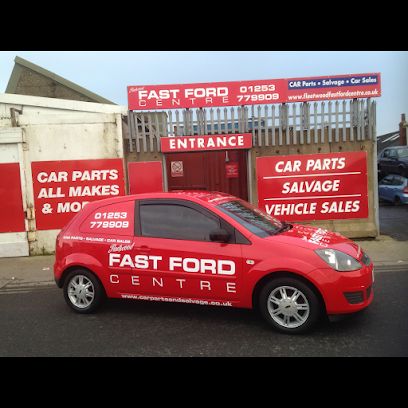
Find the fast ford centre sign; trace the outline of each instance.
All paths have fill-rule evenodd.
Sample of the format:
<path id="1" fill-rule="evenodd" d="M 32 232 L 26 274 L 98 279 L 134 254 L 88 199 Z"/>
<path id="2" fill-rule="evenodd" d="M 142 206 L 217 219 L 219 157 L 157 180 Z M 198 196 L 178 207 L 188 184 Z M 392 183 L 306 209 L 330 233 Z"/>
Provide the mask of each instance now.
<path id="1" fill-rule="evenodd" d="M 246 81 L 204 83 L 186 84 L 146 85 L 128 86 L 128 110 L 162 109 L 201 108 L 215 106 L 235 106 L 276 103 L 305 102 L 324 100 L 381 97 L 381 82 L 380 73 L 369 73 L 367 74 L 349 74 L 317 77 L 273 79 Z"/>
<path id="2" fill-rule="evenodd" d="M 368 218 L 367 163 L 367 155 L 365 151 L 355 152 L 259 157 L 256 160 L 258 191 L 258 206 L 274 217 L 288 221 L 325 220 L 355 218 Z"/>

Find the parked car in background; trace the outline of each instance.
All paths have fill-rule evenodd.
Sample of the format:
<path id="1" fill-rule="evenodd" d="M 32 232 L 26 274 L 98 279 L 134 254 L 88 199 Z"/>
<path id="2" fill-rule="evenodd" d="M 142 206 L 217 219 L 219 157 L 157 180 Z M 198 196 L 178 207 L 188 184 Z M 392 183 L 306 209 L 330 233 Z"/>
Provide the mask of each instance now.
<path id="1" fill-rule="evenodd" d="M 386 148 L 381 152 L 378 158 L 378 170 L 380 178 L 381 178 L 389 174 L 397 174 L 403 176 L 408 177 L 408 146 L 398 146 Z"/>
<path id="2" fill-rule="evenodd" d="M 408 204 L 408 178 L 395 174 L 391 174 L 384 177 L 379 183 L 379 198 L 386 201 L 391 202 L 397 205 L 402 204 Z"/>

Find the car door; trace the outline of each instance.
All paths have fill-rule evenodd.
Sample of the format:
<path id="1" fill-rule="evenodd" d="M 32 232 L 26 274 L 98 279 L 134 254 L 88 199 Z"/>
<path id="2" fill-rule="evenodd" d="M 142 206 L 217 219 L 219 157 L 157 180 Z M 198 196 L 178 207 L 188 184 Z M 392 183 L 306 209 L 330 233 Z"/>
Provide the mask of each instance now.
<path id="1" fill-rule="evenodd" d="M 170 199 L 155 199 L 137 201 L 135 217 L 137 220 L 132 254 L 134 259 L 138 259 L 140 263 L 132 290 L 149 296 L 160 297 L 169 301 L 178 301 L 192 303 L 208 302 L 212 304 L 232 305 L 238 303 L 240 294 L 242 275 L 242 258 L 240 245 L 232 241 L 228 243 L 210 241 L 210 232 L 220 228 L 222 220 L 209 210 L 198 204 L 186 200 Z"/>
<path id="2" fill-rule="evenodd" d="M 390 173 L 390 160 L 391 162 L 390 155 L 391 149 L 386 149 L 382 152 L 380 162 L 380 170 L 382 174 L 382 175 L 386 175 Z"/>
<path id="3" fill-rule="evenodd" d="M 392 185 L 393 175 L 389 175 L 385 177 L 384 177 L 379 184 L 379 197 L 384 200 L 391 201 L 392 201 Z"/>
<path id="4" fill-rule="evenodd" d="M 390 189 L 391 195 L 390 199 L 394 202 L 399 199 L 395 197 L 400 197 L 401 194 L 404 187 L 404 180 L 401 176 L 397 175 L 394 175 L 393 178 Z"/>
<path id="5" fill-rule="evenodd" d="M 396 149 L 390 149 L 389 154 L 388 169 L 388 173 L 398 173 L 398 163 L 399 165 L 398 158 L 398 154 Z"/>

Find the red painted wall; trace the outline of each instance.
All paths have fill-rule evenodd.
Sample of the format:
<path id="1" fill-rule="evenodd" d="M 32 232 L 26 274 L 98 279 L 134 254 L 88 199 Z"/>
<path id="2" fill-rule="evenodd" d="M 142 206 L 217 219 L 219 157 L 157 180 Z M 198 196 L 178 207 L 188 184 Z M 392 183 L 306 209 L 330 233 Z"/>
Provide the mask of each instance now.
<path id="1" fill-rule="evenodd" d="M 1 207 L 0 216 L 0 232 L 24 232 L 25 228 L 21 186 L 20 177 L 20 167 L 19 163 L 0 163 L 0 209 Z"/>
<path id="2" fill-rule="evenodd" d="M 151 162 L 129 162 L 128 165 L 129 191 L 130 194 L 135 194 L 153 192 L 163 192 L 163 184 L 162 165 L 160 161 L 153 161 Z"/>

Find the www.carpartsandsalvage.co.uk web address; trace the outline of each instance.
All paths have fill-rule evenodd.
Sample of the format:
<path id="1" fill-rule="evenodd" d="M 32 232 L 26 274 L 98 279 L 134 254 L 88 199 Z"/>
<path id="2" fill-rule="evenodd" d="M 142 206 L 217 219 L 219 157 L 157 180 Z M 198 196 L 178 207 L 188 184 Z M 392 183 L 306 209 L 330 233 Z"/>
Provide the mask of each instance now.
<path id="1" fill-rule="evenodd" d="M 312 99 L 333 99 L 350 98 L 365 97 L 378 96 L 379 90 L 375 89 L 376 90 L 358 91 L 337 91 L 335 92 L 329 91 L 322 93 L 318 93 L 312 92 L 314 93 L 305 92 L 301 95 L 288 95 L 288 101 L 294 101 Z"/>
<path id="2" fill-rule="evenodd" d="M 138 295 L 132 294 L 121 294 L 121 297 L 127 299 L 143 300 L 156 301 L 173 302 L 180 303 L 197 304 L 201 305 L 224 306 L 232 306 L 232 303 L 228 301 L 220 302 L 222 301 L 210 301 L 195 299 L 187 298 L 183 298 L 177 297 L 177 298 L 157 296 Z"/>

